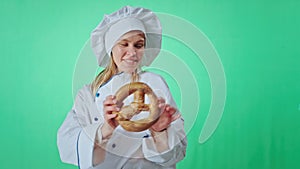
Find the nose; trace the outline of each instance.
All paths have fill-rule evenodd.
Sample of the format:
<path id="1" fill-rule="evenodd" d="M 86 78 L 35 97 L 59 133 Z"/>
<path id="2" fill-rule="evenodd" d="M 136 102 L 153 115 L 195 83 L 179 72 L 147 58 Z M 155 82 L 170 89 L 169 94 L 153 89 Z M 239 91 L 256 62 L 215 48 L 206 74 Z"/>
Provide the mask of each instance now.
<path id="1" fill-rule="evenodd" d="M 127 55 L 132 56 L 136 56 L 136 50 L 134 46 L 128 46 L 127 51 L 127 53 L 126 51 Z"/>

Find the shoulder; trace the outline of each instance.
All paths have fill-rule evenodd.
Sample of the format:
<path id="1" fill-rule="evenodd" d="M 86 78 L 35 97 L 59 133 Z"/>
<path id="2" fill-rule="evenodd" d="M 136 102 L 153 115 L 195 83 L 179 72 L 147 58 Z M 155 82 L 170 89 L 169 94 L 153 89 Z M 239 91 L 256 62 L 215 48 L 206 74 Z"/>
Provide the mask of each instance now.
<path id="1" fill-rule="evenodd" d="M 76 99 L 80 99 L 85 100 L 89 98 L 93 98 L 93 96 L 91 88 L 91 84 L 87 84 L 85 85 L 80 89 L 79 90 L 77 93 Z"/>
<path id="2" fill-rule="evenodd" d="M 165 82 L 165 81 L 161 75 L 151 72 L 145 71 L 144 70 L 141 74 L 141 77 L 144 79 L 148 79 L 146 80 L 150 79 L 149 80 L 161 81 Z"/>
<path id="3" fill-rule="evenodd" d="M 141 79 L 139 79 L 143 82 L 144 82 L 151 86 L 150 87 L 164 90 L 168 90 L 169 88 L 166 82 L 162 76 L 158 74 L 151 72 L 150 72 L 145 71 L 141 73 Z"/>

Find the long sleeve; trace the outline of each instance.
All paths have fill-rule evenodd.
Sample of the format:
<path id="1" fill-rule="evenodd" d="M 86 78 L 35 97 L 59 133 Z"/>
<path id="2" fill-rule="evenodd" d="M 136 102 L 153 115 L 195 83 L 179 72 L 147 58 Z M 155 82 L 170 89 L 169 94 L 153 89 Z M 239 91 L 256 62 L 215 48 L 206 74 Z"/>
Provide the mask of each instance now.
<path id="1" fill-rule="evenodd" d="M 71 110 L 68 114 L 66 118 L 61 126 L 58 131 L 57 138 L 57 142 L 58 148 L 60 155 L 61 160 L 66 163 L 69 163 L 74 165 L 78 165 L 77 149 L 76 149 L 78 137 L 80 132 L 81 132 L 81 127 L 75 122 L 74 117 L 75 112 L 74 112 Z"/>
<path id="2" fill-rule="evenodd" d="M 72 110 L 68 114 L 65 120 L 60 128 L 59 127 L 57 138 L 57 143 L 61 159 L 64 162 L 80 166 L 83 169 L 88 168 L 92 166 L 92 162 L 94 145 L 96 133 L 98 129 L 103 123 L 103 118 L 100 116 L 92 118 L 92 116 L 99 114 L 92 96 L 89 85 L 85 87 L 79 91 L 76 97 Z"/>
<path id="3" fill-rule="evenodd" d="M 58 132 L 57 142 L 62 162 L 78 165 L 82 169 L 125 168 L 125 169 L 138 168 L 155 168 L 174 169 L 177 162 L 184 158 L 186 147 L 186 138 L 183 125 L 183 119 L 178 119 L 170 124 L 167 130 L 168 144 L 169 149 L 161 153 L 156 150 L 156 146 L 153 138 L 149 137 L 149 130 L 138 132 L 131 132 L 125 131 L 120 125 L 115 129 L 111 137 L 105 142 L 104 157 L 103 161 L 95 166 L 93 166 L 93 159 L 98 159 L 97 147 L 94 146 L 97 132 L 98 135 L 97 142 L 102 140 L 102 134 L 99 128 L 104 124 L 103 109 L 103 102 L 106 96 L 115 94 L 118 89 L 123 85 L 129 83 L 131 79 L 131 75 L 123 74 L 117 74 L 103 86 L 99 88 L 95 98 L 91 93 L 90 86 L 86 86 L 78 92 L 72 109 L 68 114 Z M 141 74 L 140 81 L 148 84 L 157 96 L 165 99 L 167 104 L 177 108 L 175 102 L 172 97 L 168 87 L 162 78 L 158 75 L 146 72 Z M 130 101 L 133 100 L 133 94 L 123 101 L 125 105 L 130 104 Z M 137 118 L 144 118 L 146 111 L 137 115 Z M 149 103 L 148 97 L 145 97 L 145 103 Z"/>
<path id="4" fill-rule="evenodd" d="M 157 151 L 155 143 L 153 138 L 151 137 L 150 137 L 143 139 L 142 149 L 145 157 L 148 160 L 158 164 L 165 167 L 175 166 L 178 161 L 182 160 L 185 156 L 186 148 L 187 144 L 186 135 L 184 129 L 184 121 L 182 117 L 169 124 L 171 125 L 168 127 L 166 133 L 167 131 L 168 143 L 169 149 L 164 152 L 160 153 Z M 156 81 L 156 83 L 152 85 L 152 87 L 156 93 L 156 95 L 160 97 L 165 98 L 167 104 L 169 104 L 174 107 L 177 108 L 176 104 L 173 98 L 165 81 L 161 78 L 158 78 L 161 80 Z M 178 110 L 176 113 L 180 113 Z"/>
<path id="5" fill-rule="evenodd" d="M 142 147 L 144 154 L 145 158 L 150 161 L 154 162 L 162 166 L 167 167 L 174 166 L 174 165 L 185 157 L 186 146 L 187 144 L 185 133 L 183 129 L 183 121 L 182 119 L 178 119 L 171 124 L 172 125 L 168 127 L 167 131 L 168 137 L 168 142 L 169 148 L 166 152 L 159 153 L 156 149 L 155 143 L 152 137 L 146 138 L 143 141 Z"/>

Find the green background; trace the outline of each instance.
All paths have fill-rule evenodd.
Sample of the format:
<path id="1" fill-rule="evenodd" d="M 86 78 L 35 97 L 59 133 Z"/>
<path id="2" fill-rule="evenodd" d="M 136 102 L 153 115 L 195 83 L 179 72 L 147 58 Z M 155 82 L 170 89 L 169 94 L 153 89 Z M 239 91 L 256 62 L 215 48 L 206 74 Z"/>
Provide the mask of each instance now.
<path id="1" fill-rule="evenodd" d="M 203 144 L 199 144 L 198 137 L 208 112 L 210 103 L 209 79 L 202 65 L 195 65 L 191 64 L 191 68 L 196 75 L 198 83 L 202 86 L 199 90 L 201 98 L 201 108 L 195 124 L 188 134 L 189 141 L 186 158 L 178 164 L 178 168 L 225 169 L 292 169 L 299 168 L 300 150 L 300 49 L 299 45 L 300 31 L 300 1 L 295 0 L 265 1 L 256 0 L 245 2 L 234 0 L 179 0 L 91 0 L 87 1 L 27 0 L 4 0 L 0 2 L 1 72 L 0 128 L 1 134 L 0 149 L 1 169 L 15 168 L 38 169 L 71 169 L 76 167 L 61 162 L 56 145 L 56 132 L 73 104 L 72 86 L 73 74 L 78 54 L 85 43 L 89 38 L 90 33 L 102 18 L 103 14 L 112 12 L 125 5 L 141 6 L 160 12 L 171 14 L 185 19 L 192 23 L 205 33 L 216 48 L 225 70 L 227 86 L 227 96 L 223 117 L 217 129 L 211 138 Z M 174 52 L 180 57 L 187 59 L 186 55 L 176 48 L 176 42 L 165 38 L 163 48 Z"/>

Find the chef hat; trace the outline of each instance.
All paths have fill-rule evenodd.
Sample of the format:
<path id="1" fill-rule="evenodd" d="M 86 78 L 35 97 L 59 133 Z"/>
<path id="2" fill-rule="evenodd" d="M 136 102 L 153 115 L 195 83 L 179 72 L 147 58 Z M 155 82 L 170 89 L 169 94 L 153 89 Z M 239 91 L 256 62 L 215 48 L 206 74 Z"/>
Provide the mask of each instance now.
<path id="1" fill-rule="evenodd" d="M 96 56 L 98 63 L 98 65 L 104 67 L 108 64 L 111 51 L 113 47 L 119 38 L 126 33 L 135 30 L 141 31 L 145 34 L 146 38 L 145 47 L 145 52 L 141 63 L 142 67 L 143 65 L 149 66 L 155 58 L 160 52 L 162 35 L 160 22 L 157 16 L 151 11 L 145 8 L 125 6 L 119 10 L 109 15 L 105 15 L 103 19 L 97 27 L 93 31 L 91 34 L 91 44 L 93 51 Z"/>

